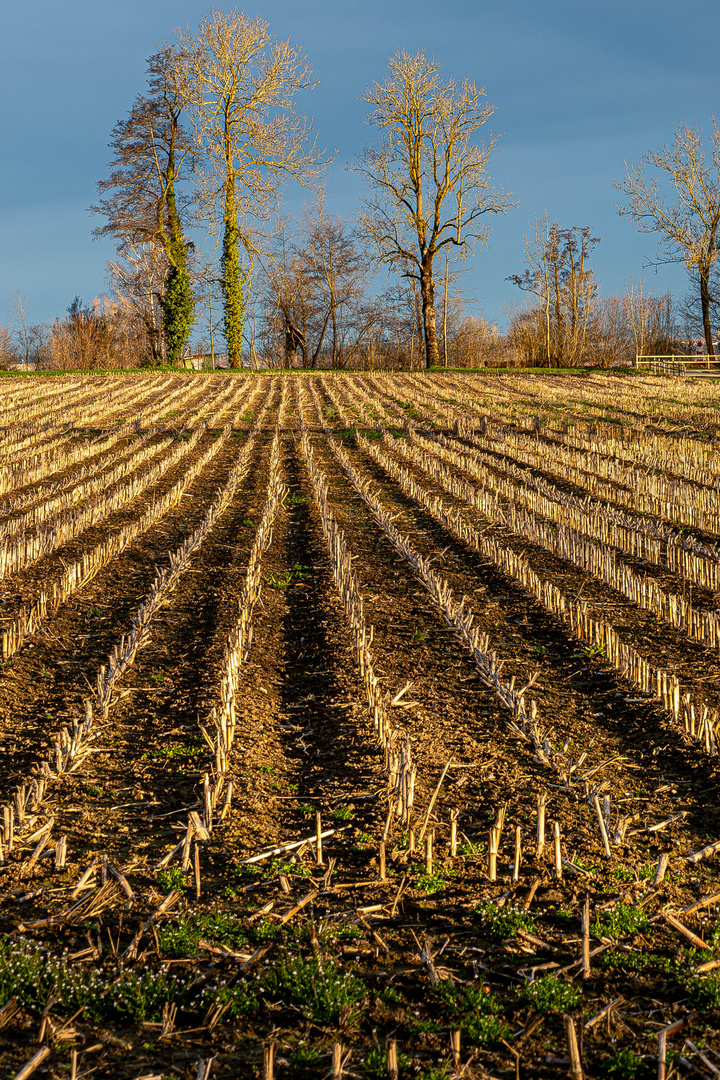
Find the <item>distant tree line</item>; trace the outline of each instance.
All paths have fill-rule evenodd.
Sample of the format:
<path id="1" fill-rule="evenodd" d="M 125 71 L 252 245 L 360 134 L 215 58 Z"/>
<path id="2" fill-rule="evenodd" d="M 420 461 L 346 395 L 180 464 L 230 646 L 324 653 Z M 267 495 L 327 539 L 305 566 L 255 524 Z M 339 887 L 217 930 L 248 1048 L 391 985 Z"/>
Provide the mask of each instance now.
<path id="1" fill-rule="evenodd" d="M 375 138 L 349 166 L 365 179 L 365 194 L 354 221 L 328 212 L 324 183 L 330 163 L 308 121 L 298 110 L 299 96 L 316 84 L 301 47 L 273 37 L 266 22 L 235 11 L 213 11 L 194 32 L 181 30 L 149 58 L 146 89 L 111 131 L 109 172 L 98 184 L 96 235 L 113 237 L 117 255 L 108 264 L 110 296 L 85 304 L 77 297 L 51 327 L 33 324 L 28 299 L 17 294 L 10 303 L 8 324 L 0 327 L 0 364 L 70 368 L 176 365 L 185 362 L 193 338 L 196 353 L 226 354 L 230 367 L 424 368 L 437 366 L 625 364 L 637 354 L 686 352 L 686 340 L 701 333 L 708 353 L 713 354 L 720 299 L 717 265 L 720 216 L 720 134 L 715 123 L 708 155 L 699 130 L 680 125 L 672 145 L 649 153 L 616 184 L 624 199 L 617 209 L 644 231 L 657 233 L 661 261 L 683 262 L 690 276 L 690 293 L 679 305 L 632 280 L 621 295 L 603 296 L 591 263 L 599 241 L 589 226 L 567 226 L 544 215 L 533 222 L 526 237 L 523 272 L 508 276 L 523 296 L 506 311 L 505 333 L 479 315 L 461 289 L 463 267 L 488 242 L 491 218 L 516 206 L 512 196 L 492 183 L 488 170 L 498 137 L 481 138 L 495 109 L 472 81 L 443 80 L 438 65 L 423 52 L 392 56 L 385 79 L 371 84 L 364 96 Z M 307 189 L 306 211 L 297 222 L 282 214 L 282 196 L 288 181 Z"/>

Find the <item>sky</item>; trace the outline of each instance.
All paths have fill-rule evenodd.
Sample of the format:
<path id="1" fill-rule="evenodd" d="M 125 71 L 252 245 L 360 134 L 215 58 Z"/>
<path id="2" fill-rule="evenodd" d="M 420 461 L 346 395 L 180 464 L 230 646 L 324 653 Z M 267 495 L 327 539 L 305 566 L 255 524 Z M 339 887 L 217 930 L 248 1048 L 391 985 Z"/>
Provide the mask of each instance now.
<path id="1" fill-rule="evenodd" d="M 707 132 L 714 112 L 720 113 L 720 79 L 713 49 L 720 38 L 720 4 L 713 0 L 571 0 L 365 0 L 267 0 L 261 5 L 253 0 L 243 8 L 250 18 L 264 17 L 275 37 L 290 38 L 305 50 L 319 84 L 298 101 L 300 111 L 313 117 L 320 143 L 335 157 L 326 181 L 328 210 L 346 217 L 356 213 L 364 190 L 361 178 L 346 167 L 373 137 L 362 97 L 370 83 L 385 79 L 388 58 L 399 50 L 428 52 L 441 66 L 444 77 L 473 79 L 497 108 L 489 126 L 501 138 L 488 168 L 495 184 L 513 192 L 517 207 L 493 219 L 489 244 L 466 265 L 461 287 L 470 300 L 469 309 L 504 327 L 507 305 L 523 297 L 506 277 L 523 271 L 524 237 L 534 216 L 546 213 L 564 227 L 588 225 L 600 240 L 591 261 L 604 293 L 620 292 L 629 279 L 642 277 L 652 292 L 671 290 L 680 299 L 688 287 L 685 272 L 679 266 L 648 266 L 658 255 L 656 236 L 639 233 L 628 219 L 618 217 L 613 181 L 623 176 L 624 164 L 671 140 L 679 123 L 698 124 Z M 146 86 L 146 59 L 182 25 L 195 29 L 211 7 L 196 0 L 27 0 L 4 8 L 0 54 L 0 154 L 0 325 L 12 321 L 6 302 L 13 294 L 27 295 L 31 322 L 47 322 L 62 314 L 77 294 L 86 302 L 107 290 L 105 263 L 115 252 L 111 239 L 93 240 L 92 229 L 103 221 L 86 210 L 97 198 L 95 183 L 107 174 L 109 134 Z M 299 216 L 307 195 L 289 190 L 285 211 Z"/>

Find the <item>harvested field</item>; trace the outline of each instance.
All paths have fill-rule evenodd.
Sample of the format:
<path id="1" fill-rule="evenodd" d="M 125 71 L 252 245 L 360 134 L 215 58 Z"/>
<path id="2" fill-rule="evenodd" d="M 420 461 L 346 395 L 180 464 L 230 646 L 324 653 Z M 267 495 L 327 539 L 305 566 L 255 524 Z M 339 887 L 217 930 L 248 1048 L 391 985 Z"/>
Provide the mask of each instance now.
<path id="1" fill-rule="evenodd" d="M 0 741 L 0 1061 L 5 1075 L 146 1077 L 401 1077 L 716 1076 L 720 1070 L 720 774 L 720 389 L 652 377 L 447 375 L 154 375 L 2 380 L 0 442 Z"/>

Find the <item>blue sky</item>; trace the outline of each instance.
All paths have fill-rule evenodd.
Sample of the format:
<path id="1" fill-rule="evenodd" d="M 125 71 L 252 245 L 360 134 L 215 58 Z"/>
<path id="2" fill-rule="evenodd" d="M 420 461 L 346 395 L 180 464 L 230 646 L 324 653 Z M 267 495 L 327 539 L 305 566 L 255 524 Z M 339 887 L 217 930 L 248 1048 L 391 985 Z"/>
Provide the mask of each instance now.
<path id="1" fill-rule="evenodd" d="M 684 293 L 687 279 L 680 268 L 643 269 L 657 252 L 655 237 L 637 233 L 630 222 L 617 216 L 612 181 L 622 174 L 624 160 L 636 160 L 649 149 L 670 141 L 680 120 L 709 130 L 712 112 L 720 113 L 720 88 L 715 57 L 720 28 L 720 7 L 715 0 L 456 0 L 365 0 L 361 5 L 344 0 L 269 0 L 244 6 L 249 17 L 264 17 L 277 37 L 290 37 L 305 49 L 319 83 L 300 106 L 314 117 L 321 143 L 336 155 L 327 182 L 330 209 L 343 215 L 355 212 L 362 192 L 362 179 L 343 167 L 372 136 L 361 97 L 368 84 L 385 76 L 387 58 L 401 48 L 411 53 L 423 48 L 441 64 L 445 76 L 474 78 L 498 109 L 490 126 L 503 137 L 490 169 L 495 182 L 513 191 L 520 205 L 494 221 L 489 246 L 468 265 L 463 286 L 489 318 L 503 322 L 503 308 L 521 294 L 504 278 L 522 271 L 523 237 L 534 212 L 547 212 L 564 226 L 588 225 L 601 240 L 592 261 L 604 292 L 619 291 L 630 277 L 644 276 L 650 289 Z M 85 209 L 96 199 L 95 182 L 107 173 L 109 131 L 145 86 L 145 59 L 182 23 L 194 28 L 210 8 L 194 0 L 27 0 L 4 9 L 0 59 L 2 169 L 0 173 L 0 323 L 9 321 L 4 300 L 17 290 L 28 295 L 36 322 L 62 315 L 76 293 L 87 301 L 105 290 L 105 261 L 113 255 L 112 241 L 92 241 L 93 216 Z M 304 196 L 289 192 L 288 212 L 299 212 Z"/>

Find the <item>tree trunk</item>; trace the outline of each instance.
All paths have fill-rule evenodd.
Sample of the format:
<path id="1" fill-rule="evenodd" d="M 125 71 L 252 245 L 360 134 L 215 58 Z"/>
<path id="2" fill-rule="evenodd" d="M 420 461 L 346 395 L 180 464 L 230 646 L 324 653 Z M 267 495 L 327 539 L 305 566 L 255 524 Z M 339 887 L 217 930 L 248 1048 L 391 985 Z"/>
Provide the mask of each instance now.
<path id="1" fill-rule="evenodd" d="M 316 367 L 320 352 L 324 339 L 331 312 L 328 310 L 326 314 L 319 340 L 316 348 L 312 354 L 311 366 L 314 370 Z"/>
<path id="2" fill-rule="evenodd" d="M 297 368 L 301 365 L 299 363 L 298 340 L 291 328 L 287 328 L 285 335 L 285 364 L 288 369 L 293 368 Z"/>
<path id="3" fill-rule="evenodd" d="M 332 330 L 332 365 L 333 371 L 337 366 L 338 351 L 337 346 L 338 339 L 337 326 L 337 322 L 334 301 L 331 308 Z"/>
<path id="4" fill-rule="evenodd" d="M 709 356 L 715 356 L 710 319 L 710 294 L 708 276 L 706 273 L 701 273 L 700 282 L 700 289 L 703 327 L 706 345 L 706 351 Z"/>
<path id="5" fill-rule="evenodd" d="M 436 331 L 436 322 L 434 296 L 434 285 L 432 277 L 432 263 L 428 258 L 421 269 L 421 284 L 422 310 L 425 344 L 425 368 L 429 369 L 433 366 L 439 366 L 439 352 Z"/>
<path id="6" fill-rule="evenodd" d="M 227 198 L 224 226 L 223 248 L 221 259 L 221 272 L 224 297 L 224 327 L 228 353 L 229 366 L 234 369 L 241 368 L 241 361 L 245 315 L 244 278 L 240 264 L 239 241 L 238 230 L 235 215 L 234 188 L 231 196 Z"/>
<path id="7" fill-rule="evenodd" d="M 177 136 L 177 120 L 173 120 L 171 141 L 166 172 L 166 185 L 165 206 L 167 213 L 167 233 L 163 228 L 161 220 L 158 224 L 164 239 L 164 247 L 169 263 L 162 306 L 163 332 L 167 359 L 170 364 L 181 364 L 185 347 L 189 339 L 194 319 L 194 303 L 191 284 L 187 268 L 187 256 L 186 243 L 176 204 L 175 185 L 176 170 L 175 157 L 175 140 Z M 158 213 L 162 213 L 161 205 Z"/>

